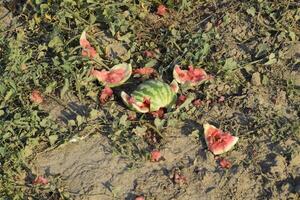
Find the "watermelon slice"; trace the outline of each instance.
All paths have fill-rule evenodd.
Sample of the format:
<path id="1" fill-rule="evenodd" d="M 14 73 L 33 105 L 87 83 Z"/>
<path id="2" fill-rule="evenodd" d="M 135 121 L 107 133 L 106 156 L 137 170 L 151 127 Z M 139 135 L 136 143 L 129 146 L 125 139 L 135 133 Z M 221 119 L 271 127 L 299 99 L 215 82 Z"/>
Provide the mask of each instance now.
<path id="1" fill-rule="evenodd" d="M 233 147 L 237 142 L 239 137 L 233 136 L 229 133 L 221 131 L 223 130 L 218 129 L 212 125 L 211 125 L 207 123 L 203 125 L 204 129 L 204 132 L 205 140 L 207 144 L 208 148 L 213 154 L 217 155 L 222 154 L 228 151 L 233 148 Z"/>
<path id="2" fill-rule="evenodd" d="M 170 85 L 172 91 L 176 93 L 178 93 L 179 89 L 178 82 L 177 84 L 176 80 L 173 80 Z"/>
<path id="3" fill-rule="evenodd" d="M 189 66 L 189 69 L 187 70 L 182 70 L 179 65 L 176 65 L 174 68 L 173 72 L 173 76 L 176 81 L 181 84 L 187 84 L 191 86 L 195 86 L 198 85 L 204 81 L 209 79 L 209 77 L 205 71 L 203 69 L 199 68 L 194 68 L 193 66 Z"/>
<path id="4" fill-rule="evenodd" d="M 135 101 L 134 97 L 129 96 L 126 92 L 122 91 L 121 93 L 121 97 L 126 106 L 127 106 L 131 109 L 141 113 L 145 113 L 149 112 L 149 106 L 148 108 L 147 104 L 142 103 L 144 102 L 136 102 L 136 99 Z"/>
<path id="5" fill-rule="evenodd" d="M 172 105 L 175 105 L 176 100 L 177 96 L 176 95 L 176 91 L 178 91 L 178 85 L 174 84 L 173 86 L 169 86 L 169 85 L 163 82 L 156 80 L 149 80 L 139 85 L 135 91 L 130 96 L 124 92 L 121 92 L 121 96 L 123 101 L 129 108 L 138 112 L 145 113 L 157 111 L 161 108 L 167 107 L 172 107 Z"/>
<path id="6" fill-rule="evenodd" d="M 87 41 L 86 33 L 87 32 L 83 31 L 80 38 L 80 45 L 82 48 L 82 56 L 86 57 L 90 57 L 88 58 L 93 59 L 97 57 L 97 53 L 94 47 L 93 48 L 88 40 Z"/>
<path id="7" fill-rule="evenodd" d="M 129 79 L 132 73 L 132 68 L 131 64 L 122 63 L 122 64 L 115 65 L 115 66 L 108 71 L 104 70 L 101 71 L 93 69 L 91 72 L 91 76 L 92 76 L 98 79 L 98 81 L 102 83 L 102 84 L 111 88 L 114 87 L 121 85 Z"/>

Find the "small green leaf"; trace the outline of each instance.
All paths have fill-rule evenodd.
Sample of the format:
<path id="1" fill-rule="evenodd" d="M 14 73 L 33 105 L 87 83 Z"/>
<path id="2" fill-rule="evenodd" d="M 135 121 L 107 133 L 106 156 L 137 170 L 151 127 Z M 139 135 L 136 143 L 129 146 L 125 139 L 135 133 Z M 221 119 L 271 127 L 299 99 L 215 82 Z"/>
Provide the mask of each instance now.
<path id="1" fill-rule="evenodd" d="M 233 58 L 228 58 L 228 60 L 227 58 L 223 67 L 223 70 L 226 71 L 231 71 L 237 68 L 238 66 L 236 62 Z"/>
<path id="2" fill-rule="evenodd" d="M 93 108 L 89 114 L 89 118 L 92 120 L 95 120 L 98 116 L 99 118 L 100 112 L 98 110 L 94 109 Z"/>
<path id="3" fill-rule="evenodd" d="M 47 127 L 47 119 L 45 118 L 40 122 L 40 126 L 43 127 Z"/>
<path id="4" fill-rule="evenodd" d="M 262 82 L 263 85 L 268 85 L 269 81 L 269 78 L 265 75 L 263 75 Z"/>
<path id="5" fill-rule="evenodd" d="M 268 65 L 271 65 L 277 62 L 277 61 L 276 57 L 274 53 L 272 53 L 269 55 L 269 59 L 267 63 L 264 64 Z"/>
<path id="6" fill-rule="evenodd" d="M 24 157 L 22 158 L 27 158 L 29 156 L 33 153 L 32 146 L 28 145 L 22 150 L 21 151 L 21 155 Z"/>
<path id="7" fill-rule="evenodd" d="M 255 56 L 255 57 L 259 57 L 265 53 L 270 49 L 269 45 L 268 45 L 264 43 L 260 43 L 262 44 L 258 44 L 257 48 L 257 52 Z"/>
<path id="8" fill-rule="evenodd" d="M 82 125 L 84 121 L 84 117 L 80 116 L 82 115 L 77 115 L 76 118 L 77 124 L 78 126 Z"/>
<path id="9" fill-rule="evenodd" d="M 58 136 L 56 135 L 50 135 L 48 138 L 51 146 L 54 145 L 58 138 Z"/>
<path id="10" fill-rule="evenodd" d="M 4 98 L 4 102 L 8 101 L 14 93 L 14 91 L 12 89 L 7 92 L 5 97 Z"/>
<path id="11" fill-rule="evenodd" d="M 69 87 L 69 81 L 66 77 L 64 85 L 60 93 L 60 97 L 63 98 L 66 92 L 68 91 Z"/>
<path id="12" fill-rule="evenodd" d="M 197 139 L 199 139 L 199 130 L 194 130 L 194 132 L 193 130 L 189 136 L 193 137 Z"/>
<path id="13" fill-rule="evenodd" d="M 163 127 L 166 121 L 167 120 L 163 119 L 155 118 L 154 123 L 155 127 L 159 130 L 161 130 Z"/>
<path id="14" fill-rule="evenodd" d="M 247 9 L 246 12 L 250 15 L 254 17 L 256 12 L 256 9 L 253 7 L 251 7 Z"/>
<path id="15" fill-rule="evenodd" d="M 59 47 L 63 46 L 63 43 L 61 39 L 57 36 L 56 36 L 48 43 L 48 47 L 52 48 Z"/>
<path id="16" fill-rule="evenodd" d="M 12 133 L 11 132 L 7 132 L 2 136 L 2 140 L 5 140 L 11 137 L 12 135 Z"/>
<path id="17" fill-rule="evenodd" d="M 167 125 L 167 127 L 176 127 L 176 124 L 177 126 L 179 122 L 178 119 L 174 118 L 168 118 Z"/>
<path id="18" fill-rule="evenodd" d="M 96 16 L 92 14 L 90 14 L 90 16 L 89 20 L 90 24 L 94 24 L 96 21 Z"/>
<path id="19" fill-rule="evenodd" d="M 46 94 L 50 94 L 56 87 L 57 86 L 57 82 L 55 81 L 54 81 L 50 83 L 46 88 L 45 92 Z"/>
<path id="20" fill-rule="evenodd" d="M 157 60 L 156 59 L 152 59 L 144 65 L 146 66 L 144 67 L 152 67 L 156 65 L 157 64 Z"/>
<path id="21" fill-rule="evenodd" d="M 126 128 L 129 124 L 129 122 L 128 119 L 127 121 L 128 117 L 125 113 L 124 115 L 122 115 L 119 121 L 119 124 L 125 126 Z"/>
<path id="22" fill-rule="evenodd" d="M 293 42 L 296 41 L 296 36 L 295 32 L 291 31 L 289 32 L 289 36 Z"/>
<path id="23" fill-rule="evenodd" d="M 5 156 L 6 148 L 4 147 L 0 147 L 0 156 L 3 157 Z"/>
<path id="24" fill-rule="evenodd" d="M 146 134 L 147 128 L 146 127 L 142 127 L 138 126 L 132 130 L 134 134 L 135 133 L 137 136 L 142 137 Z"/>
<path id="25" fill-rule="evenodd" d="M 75 126 L 76 126 L 76 122 L 73 120 L 68 120 L 68 126 L 72 126 L 70 127 Z"/>

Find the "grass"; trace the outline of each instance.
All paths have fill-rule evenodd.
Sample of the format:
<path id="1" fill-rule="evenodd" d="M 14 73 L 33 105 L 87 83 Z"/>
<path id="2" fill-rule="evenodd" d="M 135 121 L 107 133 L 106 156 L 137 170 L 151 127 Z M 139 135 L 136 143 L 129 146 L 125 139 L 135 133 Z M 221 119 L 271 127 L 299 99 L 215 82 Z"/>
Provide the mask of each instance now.
<path id="1" fill-rule="evenodd" d="M 10 26 L 0 22 L 0 185 L 0 196 L 4 199 L 68 199 L 67 193 L 63 192 L 58 178 L 53 181 L 48 186 L 39 186 L 31 183 L 35 176 L 30 169 L 30 162 L 36 154 L 48 148 L 57 146 L 83 133 L 101 132 L 108 136 L 118 154 L 126 155 L 133 160 L 147 159 L 149 150 L 160 146 L 166 129 L 170 124 L 187 119 L 201 120 L 216 105 L 220 111 L 230 107 L 236 112 L 244 113 L 247 117 L 247 123 L 240 125 L 239 118 L 226 119 L 226 115 L 218 114 L 216 118 L 209 118 L 233 131 L 238 127 L 242 136 L 248 133 L 268 135 L 275 141 L 288 137 L 299 137 L 299 86 L 289 73 L 299 71 L 299 58 L 295 56 L 287 58 L 285 53 L 292 46 L 296 44 L 300 37 L 299 21 L 300 17 L 299 3 L 295 1 L 282 1 L 278 2 L 258 0 L 244 1 L 193 1 L 189 0 L 173 1 L 118 1 L 68 0 L 58 1 L 29 0 L 5 5 L 13 16 Z M 157 69 L 160 78 L 169 83 L 172 79 L 172 71 L 175 64 L 200 66 L 216 77 L 212 81 L 193 89 L 182 87 L 182 94 L 191 94 L 203 100 L 212 102 L 199 109 L 195 109 L 190 103 L 170 113 L 168 119 L 164 121 L 155 120 L 149 116 L 139 115 L 136 121 L 125 121 L 128 112 L 117 96 L 104 106 L 99 106 L 97 95 L 103 87 L 89 78 L 88 73 L 92 66 L 112 66 L 121 62 L 131 62 L 136 69 L 151 63 Z M 75 113 L 76 117 L 63 126 L 42 107 L 31 103 L 28 97 L 34 88 L 40 90 L 49 103 L 54 102 L 72 112 L 76 112 L 64 101 L 71 95 L 80 103 L 89 106 L 90 111 L 88 115 Z M 88 31 L 90 40 L 102 59 L 100 63 L 94 63 L 80 55 L 79 38 L 83 30 Z M 111 43 L 117 43 L 127 50 L 127 54 L 111 58 L 107 56 L 106 46 Z M 263 81 L 259 87 L 250 85 L 253 72 L 259 72 Z M 169 10 L 166 16 L 160 17 L 155 13 L 157 5 L 164 3 Z M 142 53 L 146 50 L 158 50 L 158 58 L 145 58 Z M 225 96 L 226 104 L 221 104 L 216 101 L 221 96 Z M 267 103 L 262 102 L 261 92 L 266 92 Z M 285 99 L 277 99 L 281 90 L 285 92 Z M 133 132 L 147 132 L 146 137 L 141 137 Z M 271 107 L 281 104 L 277 109 Z M 158 142 L 152 143 L 154 137 Z"/>

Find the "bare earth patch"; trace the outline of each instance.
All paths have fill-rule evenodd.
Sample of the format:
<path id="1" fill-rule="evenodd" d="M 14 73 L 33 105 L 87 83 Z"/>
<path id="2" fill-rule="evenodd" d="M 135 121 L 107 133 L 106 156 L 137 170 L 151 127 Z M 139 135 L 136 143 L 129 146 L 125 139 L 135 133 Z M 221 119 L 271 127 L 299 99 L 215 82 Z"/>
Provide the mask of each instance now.
<path id="1" fill-rule="evenodd" d="M 204 143 L 199 143 L 193 136 L 184 134 L 178 129 L 173 129 L 171 135 L 162 151 L 165 160 L 155 163 L 148 161 L 136 163 L 114 154 L 107 138 L 98 133 L 88 138 L 72 143 L 65 144 L 55 149 L 39 154 L 32 163 L 34 163 L 34 173 L 49 177 L 60 176 L 66 189 L 74 199 L 133 199 L 138 195 L 143 195 L 149 199 L 244 199 L 262 199 L 266 197 L 270 199 L 295 199 L 299 197 L 300 171 L 299 163 L 300 143 L 292 139 L 280 144 L 272 144 L 267 139 L 251 145 L 251 140 L 241 140 L 243 145 L 225 155 L 232 162 L 233 166 L 227 170 L 220 167 L 215 157 L 207 149 Z M 180 171 L 187 181 L 182 183 L 174 183 L 174 170 Z M 294 153 L 289 155 L 287 148 L 293 144 Z"/>

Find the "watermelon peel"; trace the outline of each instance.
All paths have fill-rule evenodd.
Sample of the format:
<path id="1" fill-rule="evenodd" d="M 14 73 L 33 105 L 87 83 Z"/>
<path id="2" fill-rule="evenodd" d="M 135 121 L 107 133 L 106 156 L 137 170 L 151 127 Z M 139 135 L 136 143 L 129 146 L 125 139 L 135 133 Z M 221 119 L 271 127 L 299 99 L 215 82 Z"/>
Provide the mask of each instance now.
<path id="1" fill-rule="evenodd" d="M 121 97 L 125 105 L 131 109 L 141 113 L 145 113 L 149 112 L 149 108 L 142 102 L 136 102 L 136 101 L 133 97 L 129 96 L 126 92 L 122 91 L 121 93 Z"/>
<path id="2" fill-rule="evenodd" d="M 91 72 L 91 76 L 94 77 L 105 86 L 110 87 L 116 87 L 121 85 L 127 81 L 130 77 L 132 73 L 132 68 L 131 64 L 123 63 L 116 65 L 109 70 L 110 71 L 104 70 L 99 71 L 101 70 L 92 69 Z"/>
<path id="3" fill-rule="evenodd" d="M 82 56 L 87 57 L 89 57 L 91 59 L 99 58 L 99 55 L 98 55 L 96 50 L 90 43 L 87 39 L 86 35 L 86 31 L 83 31 L 80 37 L 80 42 L 79 40 L 80 45 L 82 48 Z"/>
<path id="4" fill-rule="evenodd" d="M 227 152 L 233 148 L 233 147 L 237 142 L 239 138 L 235 136 L 233 136 L 229 133 L 228 132 L 224 132 L 214 126 L 207 123 L 203 125 L 204 129 L 204 134 L 205 140 L 209 150 L 215 155 L 219 155 L 224 153 Z"/>
<path id="5" fill-rule="evenodd" d="M 177 84 L 173 82 L 169 85 L 163 82 L 156 80 L 148 80 L 138 86 L 136 90 L 130 95 L 123 91 L 121 92 L 121 96 L 124 103 L 130 109 L 142 113 L 154 112 L 159 110 L 161 108 L 169 108 L 176 104 L 175 103 L 177 98 L 176 94 L 179 88 Z"/>
<path id="6" fill-rule="evenodd" d="M 182 70 L 179 65 L 175 65 L 173 72 L 173 76 L 176 81 L 181 84 L 186 84 L 192 86 L 196 86 L 200 84 L 204 81 L 209 79 L 211 77 L 201 68 L 196 68 L 190 65 L 188 70 Z"/>

